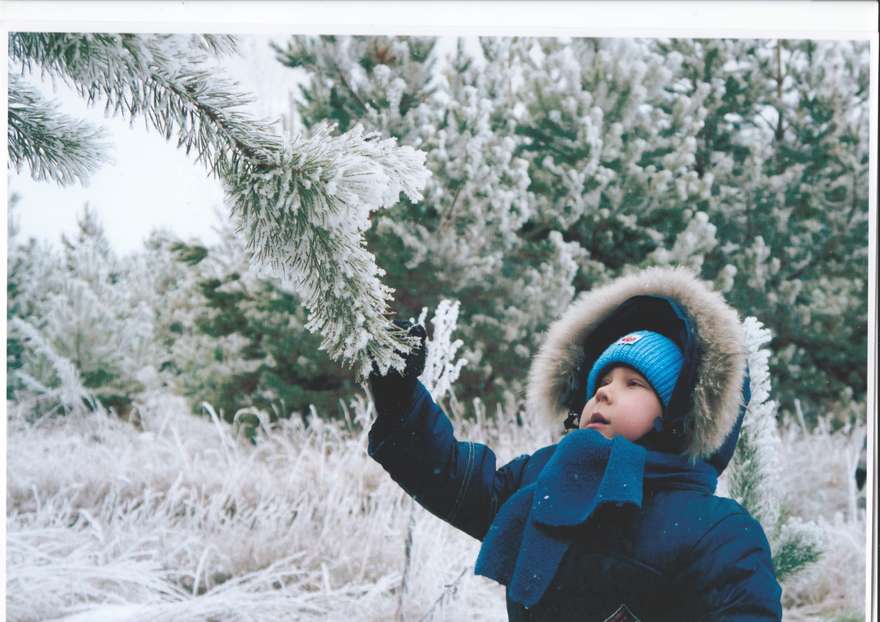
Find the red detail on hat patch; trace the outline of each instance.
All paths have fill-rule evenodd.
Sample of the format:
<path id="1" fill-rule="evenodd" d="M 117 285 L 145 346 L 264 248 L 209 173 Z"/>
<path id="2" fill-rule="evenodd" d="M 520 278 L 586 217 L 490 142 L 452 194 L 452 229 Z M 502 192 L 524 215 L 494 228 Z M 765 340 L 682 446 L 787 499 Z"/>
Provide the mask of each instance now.
<path id="1" fill-rule="evenodd" d="M 628 345 L 634 344 L 642 338 L 642 335 L 638 335 L 630 334 L 632 335 L 627 335 L 621 338 L 617 342 L 617 344 Z"/>
<path id="2" fill-rule="evenodd" d="M 602 622 L 640 622 L 639 620 L 625 604 L 621 604 L 619 608 Z"/>

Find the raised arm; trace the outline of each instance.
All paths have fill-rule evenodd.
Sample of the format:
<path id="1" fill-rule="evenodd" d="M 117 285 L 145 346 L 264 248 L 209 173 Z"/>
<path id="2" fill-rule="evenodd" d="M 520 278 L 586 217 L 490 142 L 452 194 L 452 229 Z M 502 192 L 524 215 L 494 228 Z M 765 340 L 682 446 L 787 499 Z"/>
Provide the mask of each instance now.
<path id="1" fill-rule="evenodd" d="M 481 540 L 500 506 L 519 486 L 529 456 L 521 456 L 496 471 L 496 456 L 490 448 L 482 444 L 456 440 L 449 420 L 421 383 L 417 383 L 409 404 L 402 416 L 394 417 L 379 416 L 370 431 L 368 451 L 370 456 L 382 465 L 395 481 L 419 503 L 435 515 L 476 538 Z"/>
<path id="2" fill-rule="evenodd" d="M 394 480 L 421 505 L 440 518 L 478 539 L 482 539 L 501 504 L 519 487 L 528 456 L 521 456 L 496 471 L 496 454 L 488 447 L 478 443 L 458 441 L 454 436 L 452 426 L 448 418 L 417 378 L 424 364 L 424 348 L 408 357 L 405 374 L 392 373 L 386 376 L 371 376 L 370 383 L 378 416 L 369 433 L 368 454 L 385 468 Z"/>

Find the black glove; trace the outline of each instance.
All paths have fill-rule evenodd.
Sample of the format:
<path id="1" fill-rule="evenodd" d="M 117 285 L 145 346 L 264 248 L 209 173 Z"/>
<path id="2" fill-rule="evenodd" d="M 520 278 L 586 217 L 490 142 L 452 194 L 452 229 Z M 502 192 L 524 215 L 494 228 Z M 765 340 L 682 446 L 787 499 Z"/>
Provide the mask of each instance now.
<path id="1" fill-rule="evenodd" d="M 393 320 L 395 325 L 407 331 L 410 336 L 417 336 L 420 340 L 420 345 L 411 351 L 405 358 L 405 367 L 402 373 L 389 367 L 387 374 L 381 375 L 374 361 L 372 371 L 369 376 L 369 382 L 378 416 L 400 416 L 404 414 L 402 410 L 406 405 L 414 392 L 418 378 L 424 370 L 426 358 L 426 348 L 425 343 L 427 335 L 423 326 L 413 324 L 405 320 Z M 403 357 L 403 352 L 396 352 Z"/>

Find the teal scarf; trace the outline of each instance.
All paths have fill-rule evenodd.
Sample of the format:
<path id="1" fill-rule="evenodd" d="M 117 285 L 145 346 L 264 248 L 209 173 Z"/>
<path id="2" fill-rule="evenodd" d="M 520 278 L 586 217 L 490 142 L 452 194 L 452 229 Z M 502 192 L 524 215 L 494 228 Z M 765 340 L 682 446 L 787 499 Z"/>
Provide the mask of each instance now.
<path id="1" fill-rule="evenodd" d="M 594 430 L 576 430 L 569 433 L 560 441 L 535 481 L 521 488 L 503 504 L 484 538 L 476 564 L 475 574 L 486 576 L 508 587 L 508 597 L 528 607 L 536 604 L 549 586 L 571 541 L 561 530 L 584 524 L 602 504 L 626 505 L 638 510 L 642 505 L 645 482 L 714 492 L 717 481 L 716 470 L 704 462 L 694 462 L 685 457 L 650 451 L 621 437 L 609 440 Z"/>

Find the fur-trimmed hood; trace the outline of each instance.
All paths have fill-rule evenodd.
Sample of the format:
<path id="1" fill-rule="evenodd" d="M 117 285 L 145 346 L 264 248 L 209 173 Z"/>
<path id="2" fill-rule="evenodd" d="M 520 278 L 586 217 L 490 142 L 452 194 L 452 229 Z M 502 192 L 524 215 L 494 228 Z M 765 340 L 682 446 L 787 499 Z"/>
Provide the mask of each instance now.
<path id="1" fill-rule="evenodd" d="M 688 336 L 683 338 L 693 349 L 685 354 L 689 378 L 680 378 L 676 390 L 683 420 L 688 419 L 691 431 L 684 453 L 696 458 L 707 458 L 720 448 L 735 425 L 741 405 L 746 359 L 746 347 L 743 328 L 738 315 L 710 285 L 685 268 L 653 267 L 619 278 L 607 284 L 579 294 L 560 318 L 551 325 L 541 347 L 533 359 L 528 377 L 527 400 L 528 411 L 542 416 L 560 428 L 569 411 L 573 383 L 579 387 L 596 354 L 620 334 L 598 334 L 621 329 L 622 325 L 613 323 L 624 302 L 640 296 L 671 300 L 684 310 L 686 318 L 682 322 Z"/>

